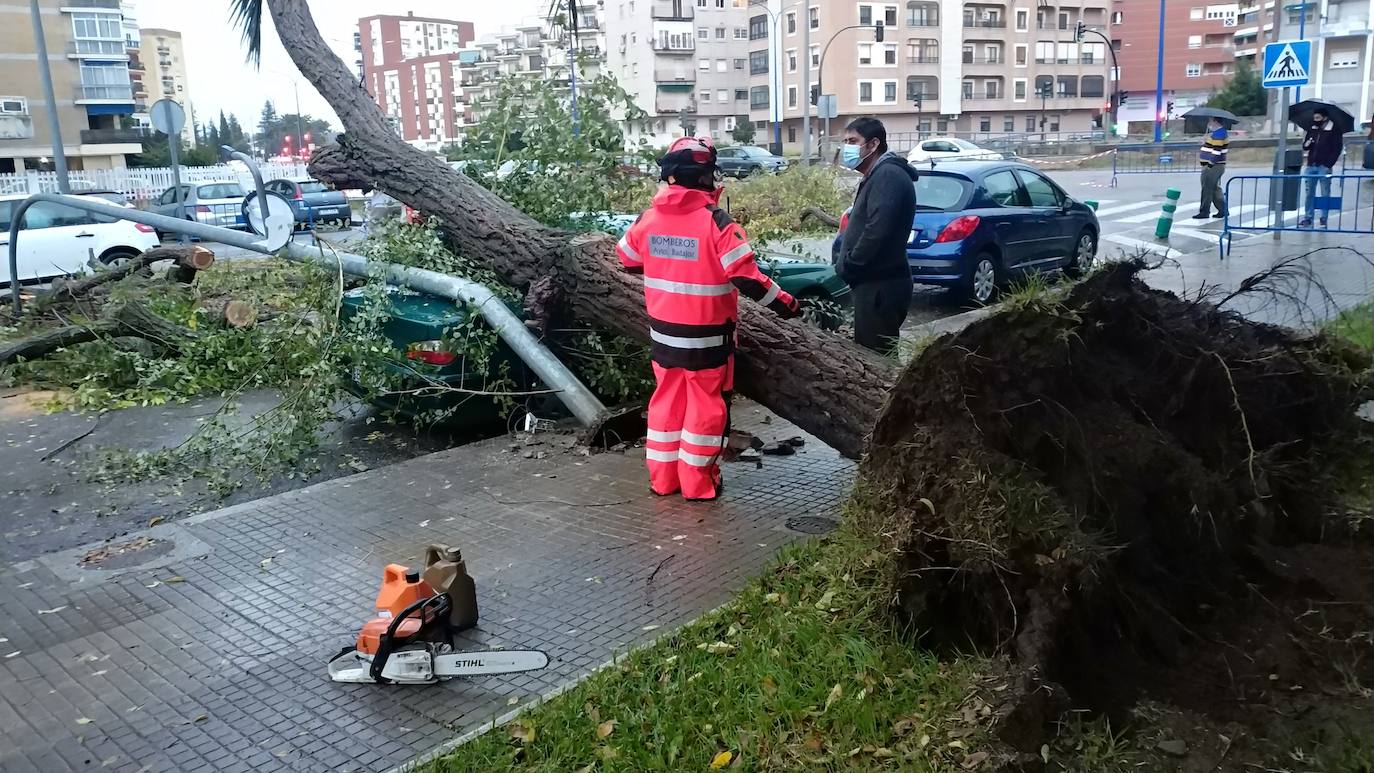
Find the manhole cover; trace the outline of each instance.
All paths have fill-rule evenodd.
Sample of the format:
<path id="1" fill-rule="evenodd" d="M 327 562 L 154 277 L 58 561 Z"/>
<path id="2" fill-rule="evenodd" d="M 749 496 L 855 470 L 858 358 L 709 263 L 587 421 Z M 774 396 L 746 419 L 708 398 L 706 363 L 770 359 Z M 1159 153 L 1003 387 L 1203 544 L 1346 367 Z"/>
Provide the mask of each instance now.
<path id="1" fill-rule="evenodd" d="M 838 526 L 838 522 L 834 519 L 818 516 L 802 516 L 788 519 L 785 523 L 786 528 L 798 532 L 808 534 L 823 534 L 831 532 Z"/>
<path id="2" fill-rule="evenodd" d="M 88 552 L 78 562 L 79 566 L 88 569 L 120 569 L 139 565 L 155 557 L 163 555 L 171 551 L 174 545 L 171 541 L 141 536 L 131 540 L 103 545 Z"/>

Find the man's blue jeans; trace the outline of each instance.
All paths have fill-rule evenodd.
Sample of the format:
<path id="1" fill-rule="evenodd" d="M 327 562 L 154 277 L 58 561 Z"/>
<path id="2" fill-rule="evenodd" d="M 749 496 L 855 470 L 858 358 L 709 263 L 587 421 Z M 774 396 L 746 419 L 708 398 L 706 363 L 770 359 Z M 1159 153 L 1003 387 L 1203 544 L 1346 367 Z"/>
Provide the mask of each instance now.
<path id="1" fill-rule="evenodd" d="M 1320 185 L 1322 198 L 1329 198 L 1331 193 L 1331 182 L 1332 168 L 1323 166 L 1307 166 L 1304 171 L 1306 194 L 1304 207 L 1305 219 L 1311 221 L 1314 215 L 1315 207 L 1316 190 Z M 1328 209 L 1322 208 L 1322 219 L 1326 219 L 1328 215 Z"/>

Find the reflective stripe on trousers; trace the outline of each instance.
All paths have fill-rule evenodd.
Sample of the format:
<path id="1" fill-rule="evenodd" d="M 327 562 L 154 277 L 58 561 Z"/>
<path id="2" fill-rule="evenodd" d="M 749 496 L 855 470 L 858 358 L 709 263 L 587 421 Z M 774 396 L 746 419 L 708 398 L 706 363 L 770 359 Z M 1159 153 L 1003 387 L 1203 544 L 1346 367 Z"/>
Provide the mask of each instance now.
<path id="1" fill-rule="evenodd" d="M 657 386 L 649 402 L 646 459 L 653 491 L 663 496 L 679 492 L 687 499 L 713 499 L 718 493 L 720 473 L 718 462 L 729 417 L 723 393 L 730 387 L 732 364 L 704 370 L 665 367 L 653 363 Z"/>

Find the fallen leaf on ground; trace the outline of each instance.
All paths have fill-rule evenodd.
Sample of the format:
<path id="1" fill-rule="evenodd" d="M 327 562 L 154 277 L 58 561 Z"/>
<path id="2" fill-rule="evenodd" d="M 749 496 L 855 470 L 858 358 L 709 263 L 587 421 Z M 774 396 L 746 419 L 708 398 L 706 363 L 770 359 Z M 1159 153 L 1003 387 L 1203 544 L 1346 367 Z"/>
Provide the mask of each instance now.
<path id="1" fill-rule="evenodd" d="M 5 655 L 4 657 L 7 659 L 15 657 L 21 654 L 21 651 L 16 650 L 12 652 Z"/>
<path id="2" fill-rule="evenodd" d="M 150 589 L 155 588 L 163 584 L 162 581 L 155 580 L 153 583 L 145 585 L 145 587 Z"/>
<path id="3" fill-rule="evenodd" d="M 510 725 L 508 729 L 510 737 L 519 740 L 523 743 L 528 744 L 533 742 L 537 734 L 534 727 L 523 722 L 515 722 Z"/>
<path id="4" fill-rule="evenodd" d="M 258 563 L 261 568 L 267 568 L 273 561 L 273 557 L 269 556 Z"/>
<path id="5" fill-rule="evenodd" d="M 880 747 L 874 750 L 873 755 L 876 758 L 883 759 L 895 756 L 894 752 L 890 749 L 884 747 Z"/>
<path id="6" fill-rule="evenodd" d="M 680 534 L 672 537 L 672 541 L 678 541 L 685 540 L 688 536 L 684 534 Z"/>
<path id="7" fill-rule="evenodd" d="M 830 690 L 823 709 L 823 712 L 828 710 L 834 703 L 842 697 L 843 693 L 843 689 L 841 684 L 837 683 Z"/>
<path id="8" fill-rule="evenodd" d="M 39 615 L 43 615 L 54 614 L 66 609 L 68 605 L 63 605 L 50 609 L 42 610 L 38 610 L 37 613 Z"/>
<path id="9" fill-rule="evenodd" d="M 616 720 L 609 720 L 599 724 L 596 729 L 596 736 L 598 740 L 603 740 L 608 737 L 614 732 L 616 725 Z"/>
<path id="10" fill-rule="evenodd" d="M 736 649 L 735 645 L 722 641 L 718 641 L 705 646 L 706 651 L 711 654 L 728 654 Z"/>
<path id="11" fill-rule="evenodd" d="M 584 711 L 588 718 L 594 723 L 600 723 L 601 720 L 599 710 L 592 703 L 588 702 L 584 705 Z"/>
<path id="12" fill-rule="evenodd" d="M 589 763 L 589 764 L 577 770 L 576 773 L 592 773 L 595 768 L 595 763 Z"/>
<path id="13" fill-rule="evenodd" d="M 208 714 L 203 713 L 196 716 L 193 722 L 200 722 L 208 720 Z"/>
<path id="14" fill-rule="evenodd" d="M 828 591 L 816 602 L 815 607 L 821 610 L 825 610 L 829 609 L 833 601 L 834 595 L 834 591 Z"/>
<path id="15" fill-rule="evenodd" d="M 713 758 L 709 767 L 713 770 L 719 770 L 730 764 L 734 754 L 729 750 L 718 752 Z"/>
<path id="16" fill-rule="evenodd" d="M 512 697 L 507 701 L 507 705 L 516 705 L 520 701 L 519 697 Z"/>
<path id="17" fill-rule="evenodd" d="M 430 524 L 430 519 L 427 519 L 419 522 L 418 526 L 421 528 L 427 528 Z"/>
<path id="18" fill-rule="evenodd" d="M 598 748 L 598 752 L 603 760 L 612 760 L 618 757 L 618 751 L 613 747 L 603 746 Z"/>
<path id="19" fill-rule="evenodd" d="M 166 520 L 164 516 L 156 516 L 150 519 L 148 526 L 152 527 L 164 522 Z"/>
<path id="20" fill-rule="evenodd" d="M 89 724 L 94 720 L 84 717 L 79 718 L 74 721 L 78 725 L 85 725 Z"/>
<path id="21" fill-rule="evenodd" d="M 807 750 L 813 752 L 820 752 L 823 747 L 823 741 L 818 735 L 813 735 L 804 742 L 803 747 Z"/>
<path id="22" fill-rule="evenodd" d="M 781 599 L 781 594 L 774 592 L 772 592 L 765 595 L 765 601 L 769 603 L 778 603 Z"/>
<path id="23" fill-rule="evenodd" d="M 660 625 L 656 624 L 644 625 L 641 630 L 646 631 L 650 631 L 655 630 L 661 627 Z"/>
<path id="24" fill-rule="evenodd" d="M 778 690 L 776 682 L 771 675 L 765 675 L 762 680 L 762 686 L 764 693 L 770 697 L 776 696 Z"/>
<path id="25" fill-rule="evenodd" d="M 981 765 L 990 755 L 985 750 L 968 755 L 961 764 L 965 769 L 972 769 Z"/>
<path id="26" fill-rule="evenodd" d="M 108 673 L 108 670 L 100 670 L 92 673 L 91 676 L 94 677 L 100 676 Z"/>
<path id="27" fill-rule="evenodd" d="M 164 582 L 171 584 L 176 583 L 180 583 L 185 582 L 185 578 L 178 575 L 174 575 L 169 577 L 165 578 Z"/>

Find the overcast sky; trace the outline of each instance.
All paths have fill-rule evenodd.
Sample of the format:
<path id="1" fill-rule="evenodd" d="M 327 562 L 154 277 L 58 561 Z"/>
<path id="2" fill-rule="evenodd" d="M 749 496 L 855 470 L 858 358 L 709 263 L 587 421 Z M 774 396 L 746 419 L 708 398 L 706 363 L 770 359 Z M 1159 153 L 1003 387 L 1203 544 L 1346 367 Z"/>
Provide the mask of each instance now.
<path id="1" fill-rule="evenodd" d="M 292 79 L 298 80 L 301 112 L 326 118 L 337 126 L 337 118 L 325 102 L 294 68 L 264 11 L 263 50 L 260 72 L 248 65 L 239 33 L 231 24 L 228 0 L 135 0 L 139 26 L 175 29 L 183 34 L 195 120 L 202 121 L 222 111 L 236 113 L 245 128 L 256 126 L 265 100 L 273 100 L 279 113 L 295 113 Z M 351 42 L 359 18 L 380 13 L 401 14 L 411 11 L 418 15 L 474 22 L 478 38 L 539 14 L 549 0 L 501 0 L 497 2 L 478 2 L 472 0 L 308 0 L 318 27 L 329 45 L 352 68 L 355 55 Z"/>

